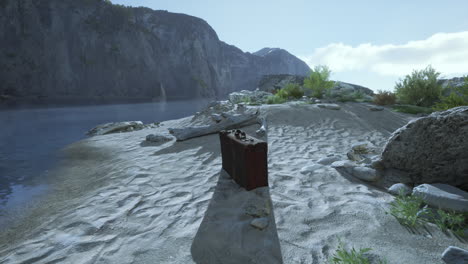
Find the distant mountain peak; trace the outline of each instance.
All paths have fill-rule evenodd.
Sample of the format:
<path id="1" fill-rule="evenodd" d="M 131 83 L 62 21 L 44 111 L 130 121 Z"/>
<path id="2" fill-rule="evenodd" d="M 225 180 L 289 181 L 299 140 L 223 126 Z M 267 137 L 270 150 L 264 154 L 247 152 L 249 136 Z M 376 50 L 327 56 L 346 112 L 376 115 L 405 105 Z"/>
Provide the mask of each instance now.
<path id="1" fill-rule="evenodd" d="M 264 48 L 263 48 L 258 51 L 253 53 L 253 55 L 255 55 L 263 57 L 273 52 L 278 51 L 285 51 L 285 50 L 278 48 L 272 48 L 266 47 Z"/>

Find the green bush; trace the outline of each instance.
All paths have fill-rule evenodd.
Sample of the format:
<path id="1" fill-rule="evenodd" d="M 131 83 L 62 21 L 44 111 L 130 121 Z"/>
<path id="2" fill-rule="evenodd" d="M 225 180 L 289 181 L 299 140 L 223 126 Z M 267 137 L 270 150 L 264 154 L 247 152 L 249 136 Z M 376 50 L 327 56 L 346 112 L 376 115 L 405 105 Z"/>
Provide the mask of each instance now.
<path id="1" fill-rule="evenodd" d="M 283 90 L 287 91 L 288 95 L 293 98 L 296 99 L 303 98 L 301 97 L 305 94 L 299 85 L 300 84 L 293 83 L 289 83 L 281 90 Z"/>
<path id="2" fill-rule="evenodd" d="M 433 108 L 435 110 L 440 111 L 449 109 L 455 107 L 468 105 L 468 77 L 467 75 L 464 79 L 464 85 L 460 87 L 447 87 L 447 89 L 451 89 L 451 91 L 449 95 L 445 97 L 441 97 L 441 101 L 437 103 L 436 104 Z"/>
<path id="3" fill-rule="evenodd" d="M 338 94 L 334 96 L 333 96 L 337 101 L 344 102 L 362 102 L 366 101 L 365 93 L 364 93 L 360 91 L 355 91 L 355 92 L 344 94 Z"/>
<path id="4" fill-rule="evenodd" d="M 329 93 L 331 89 L 334 85 L 334 82 L 329 80 L 331 74 L 331 70 L 327 66 L 319 65 L 314 68 L 311 73 L 309 77 L 305 78 L 304 83 L 304 88 L 311 90 L 313 97 L 320 98 Z"/>
<path id="5" fill-rule="evenodd" d="M 404 80 L 400 80 L 400 82 L 396 84 L 395 89 L 395 93 L 399 101 L 404 104 L 417 105 L 415 106 L 431 107 L 438 100 L 441 95 L 442 88 L 440 84 L 438 84 L 437 79 L 440 73 L 438 72 L 430 66 L 427 66 L 424 70 L 418 71 L 417 70 L 413 71 L 411 75 L 407 75 Z"/>
<path id="6" fill-rule="evenodd" d="M 375 94 L 373 102 L 378 105 L 394 105 L 396 102 L 396 96 L 395 94 L 391 92 L 379 90 L 377 94 Z"/>
<path id="7" fill-rule="evenodd" d="M 281 104 L 287 101 L 287 99 L 285 99 L 275 94 L 276 95 L 270 96 L 268 97 L 266 103 L 269 104 Z"/>

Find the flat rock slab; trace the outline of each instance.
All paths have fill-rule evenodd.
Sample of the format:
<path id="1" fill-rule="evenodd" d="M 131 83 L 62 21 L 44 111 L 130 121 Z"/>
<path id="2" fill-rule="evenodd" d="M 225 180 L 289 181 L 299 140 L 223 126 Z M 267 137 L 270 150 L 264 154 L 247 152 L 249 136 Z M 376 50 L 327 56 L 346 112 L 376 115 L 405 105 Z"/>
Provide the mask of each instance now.
<path id="1" fill-rule="evenodd" d="M 450 246 L 443 252 L 442 256 L 442 260 L 447 264 L 467 264 L 468 262 L 468 251 L 457 247 L 451 246 Z"/>
<path id="2" fill-rule="evenodd" d="M 447 210 L 453 210 L 461 212 L 468 212 L 468 193 L 462 190 L 452 186 L 445 184 L 423 184 L 418 186 L 413 189 L 413 195 L 417 195 L 421 197 L 424 201 L 426 203 L 431 206 Z"/>
<path id="3" fill-rule="evenodd" d="M 162 142 L 171 141 L 172 139 L 172 137 L 163 136 L 163 135 L 150 134 L 146 136 L 146 141 L 151 142 Z"/>
<path id="4" fill-rule="evenodd" d="M 316 104 L 317 107 L 333 110 L 339 110 L 342 108 L 339 105 L 335 104 Z"/>
<path id="5" fill-rule="evenodd" d="M 370 111 L 382 111 L 385 109 L 383 107 L 377 106 L 372 106 L 368 108 Z"/>
<path id="6" fill-rule="evenodd" d="M 87 132 L 87 135 L 91 136 L 100 135 L 104 135 L 113 133 L 126 132 L 143 129 L 144 127 L 143 123 L 140 121 L 125 121 L 127 122 L 122 122 L 108 123 L 99 125 L 92 129 Z"/>
<path id="7" fill-rule="evenodd" d="M 317 163 L 323 165 L 329 165 L 335 162 L 340 160 L 340 157 L 336 156 L 332 156 L 330 157 L 326 157 L 318 160 Z"/>

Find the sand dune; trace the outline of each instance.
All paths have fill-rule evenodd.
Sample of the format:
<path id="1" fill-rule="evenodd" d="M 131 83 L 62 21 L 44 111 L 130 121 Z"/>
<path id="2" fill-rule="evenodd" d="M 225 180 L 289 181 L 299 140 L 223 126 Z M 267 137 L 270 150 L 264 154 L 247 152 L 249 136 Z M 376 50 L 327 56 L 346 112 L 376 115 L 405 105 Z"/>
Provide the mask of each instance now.
<path id="1" fill-rule="evenodd" d="M 220 174 L 221 162 L 218 135 L 211 135 L 182 142 L 171 141 L 159 144 L 149 144 L 144 141 L 146 134 L 157 133 L 168 135 L 167 127 L 183 127 L 191 124 L 191 118 L 163 122 L 162 127 L 126 133 L 93 137 L 71 145 L 64 151 L 66 158 L 61 167 L 56 169 L 51 179 L 54 191 L 23 219 L 0 234 L 0 263 L 192 263 L 196 260 L 217 263 L 248 263 L 248 256 L 240 257 L 242 250 L 227 250 L 224 256 L 230 256 L 229 261 L 223 262 L 217 250 L 230 243 L 243 241 L 242 247 L 252 248 L 250 263 L 281 263 L 281 256 L 284 263 L 324 263 L 335 252 L 339 236 L 345 243 L 357 247 L 371 247 L 376 258 L 385 257 L 389 263 L 441 263 L 440 254 L 450 245 L 464 247 L 461 242 L 434 229 L 414 234 L 403 227 L 391 216 L 384 213 L 393 198 L 382 189 L 342 175 L 333 168 L 316 163 L 319 159 L 333 155 L 344 159 L 353 144 L 364 141 L 382 147 L 389 135 L 411 118 L 388 110 L 377 112 L 368 111 L 364 104 L 342 104 L 342 110 L 321 109 L 313 105 L 284 105 L 260 106 L 260 113 L 268 119 L 269 165 L 270 189 L 266 188 L 266 200 L 271 199 L 273 213 L 269 216 L 274 222 L 264 231 L 257 230 L 247 224 L 250 218 L 245 217 L 241 208 L 255 195 L 251 193 L 242 196 L 242 190 Z M 218 224 L 233 226 L 227 232 L 234 234 L 238 227 L 238 236 L 226 236 L 225 243 L 213 243 L 210 237 L 223 230 Z M 252 244 L 253 239 L 271 241 L 256 251 Z M 246 127 L 247 133 L 253 133 L 260 125 Z M 273 261 L 266 261 L 260 256 L 272 256 Z M 308 172 L 300 172 L 304 166 L 311 166 Z"/>

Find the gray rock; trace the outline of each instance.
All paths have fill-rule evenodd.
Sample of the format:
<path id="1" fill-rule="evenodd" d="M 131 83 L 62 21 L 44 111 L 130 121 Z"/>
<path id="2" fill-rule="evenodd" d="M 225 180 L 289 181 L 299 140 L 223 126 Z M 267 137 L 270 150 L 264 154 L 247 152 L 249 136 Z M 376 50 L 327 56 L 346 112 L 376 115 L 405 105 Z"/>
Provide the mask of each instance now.
<path id="1" fill-rule="evenodd" d="M 381 159 L 380 158 L 378 159 L 372 160 L 370 164 L 371 167 L 377 170 L 384 170 L 385 168 L 383 163 Z"/>
<path id="2" fill-rule="evenodd" d="M 211 116 L 212 120 L 216 122 L 217 123 L 221 122 L 223 118 L 222 117 L 220 114 L 212 114 Z"/>
<path id="3" fill-rule="evenodd" d="M 359 92 L 365 95 L 372 96 L 374 95 L 374 92 L 370 89 L 369 88 L 354 84 L 343 82 L 337 81 L 331 91 L 332 98 L 333 97 L 337 95 L 346 95 L 354 93 Z"/>
<path id="4" fill-rule="evenodd" d="M 342 108 L 339 105 L 335 104 L 316 104 L 317 107 L 333 110 L 339 110 Z"/>
<path id="5" fill-rule="evenodd" d="M 242 90 L 242 91 L 229 94 L 229 101 L 234 104 L 238 104 L 244 102 L 258 103 L 260 104 L 266 102 L 266 101 L 268 97 L 273 95 L 274 94 L 268 92 L 256 90 L 254 91 Z"/>
<path id="6" fill-rule="evenodd" d="M 385 109 L 383 107 L 377 106 L 373 106 L 369 107 L 369 110 L 372 111 L 382 111 Z"/>
<path id="7" fill-rule="evenodd" d="M 303 84 L 305 77 L 305 76 L 298 75 L 282 74 L 275 74 L 273 75 L 264 75 L 261 79 L 258 84 L 258 88 L 263 91 L 270 92 L 284 88 L 287 84 L 291 83 L 295 83 L 301 85 Z"/>
<path id="8" fill-rule="evenodd" d="M 87 132 L 87 135 L 91 136 L 102 135 L 110 134 L 112 133 L 127 132 L 135 130 L 140 130 L 144 128 L 143 122 L 139 121 L 128 121 L 126 122 L 122 122 L 108 123 L 99 125 L 92 129 Z"/>
<path id="9" fill-rule="evenodd" d="M 261 118 L 258 120 L 261 125 L 261 126 L 257 131 L 256 129 L 256 134 L 261 137 L 265 136 L 267 132 L 268 126 L 266 119 L 267 118 Z"/>
<path id="10" fill-rule="evenodd" d="M 254 227 L 260 230 L 262 230 L 269 226 L 269 219 L 265 217 L 261 217 L 263 218 L 256 218 L 252 220 L 250 224 Z"/>
<path id="11" fill-rule="evenodd" d="M 461 212 L 468 212 L 468 193 L 461 190 L 455 187 L 445 184 L 422 184 L 414 188 L 412 194 L 419 196 L 429 205 L 434 207 L 446 210 L 453 210 Z"/>
<path id="12" fill-rule="evenodd" d="M 435 112 L 428 116 L 417 119 L 410 122 L 405 126 L 394 132 L 386 145 L 382 154 L 382 160 L 386 168 L 393 168 L 408 172 L 411 176 L 411 180 L 413 184 L 434 183 L 444 183 L 456 186 L 468 192 L 468 106 L 461 106 L 441 112 Z"/>
<path id="13" fill-rule="evenodd" d="M 301 167 L 300 173 L 302 174 L 306 174 L 314 172 L 316 170 L 321 168 L 323 166 L 319 164 L 312 164 L 314 165 L 309 165 L 302 168 Z"/>
<path id="14" fill-rule="evenodd" d="M 83 100 L 108 101 L 128 99 L 150 100 L 154 99 L 223 97 L 231 92 L 243 89 L 255 89 L 262 75 L 281 73 L 307 75 L 310 70 L 306 63 L 282 49 L 265 49 L 269 52 L 248 53 L 219 40 L 218 36 L 206 21 L 192 16 L 159 10 L 155 11 L 148 8 L 116 6 L 102 0 L 84 1 L 72 1 L 54 0 L 42 1 L 38 4 L 31 0 L 27 0 L 21 6 L 15 1 L 1 1 L 0 12 L 0 67 L 1 93 L 8 92 L 5 96 L 14 95 L 42 100 Z M 19 25 L 27 25 L 27 33 L 25 28 Z"/>
<path id="15" fill-rule="evenodd" d="M 357 164 L 348 160 L 342 160 L 340 161 L 336 161 L 331 164 L 331 167 L 336 168 L 342 168 L 349 169 L 358 166 Z"/>
<path id="16" fill-rule="evenodd" d="M 440 219 L 440 215 L 438 214 L 437 209 L 429 207 L 428 205 L 425 205 L 422 209 L 418 211 L 416 215 L 417 217 L 429 222 L 434 222 L 439 219 Z"/>
<path id="17" fill-rule="evenodd" d="M 352 148 L 347 154 L 348 159 L 360 163 L 364 162 L 369 164 L 371 163 L 373 158 L 374 158 L 373 154 L 377 154 L 377 149 L 369 142 L 363 142 L 352 145 Z"/>
<path id="18" fill-rule="evenodd" d="M 442 260 L 447 264 L 467 264 L 468 262 L 468 252 L 467 250 L 452 246 L 449 246 L 442 254 Z"/>
<path id="19" fill-rule="evenodd" d="M 330 156 L 332 157 L 327 157 L 319 159 L 317 162 L 318 164 L 325 165 L 329 165 L 335 162 L 340 160 L 340 157 L 336 156 Z"/>
<path id="20" fill-rule="evenodd" d="M 156 142 L 154 143 L 162 142 L 171 141 L 172 139 L 173 138 L 161 135 L 150 134 L 146 136 L 146 141 L 151 142 Z"/>
<path id="21" fill-rule="evenodd" d="M 388 188 L 388 192 L 391 194 L 395 195 L 399 195 L 401 191 L 402 195 L 407 196 L 411 194 L 412 193 L 412 189 L 408 185 L 401 183 L 396 183 L 398 184 L 393 184 L 392 186 Z"/>
<path id="22" fill-rule="evenodd" d="M 375 170 L 371 168 L 360 166 L 355 166 L 357 167 L 353 167 L 350 171 L 350 174 L 355 177 L 362 180 L 367 181 L 376 181 L 379 179 L 379 175 L 376 170 Z"/>

